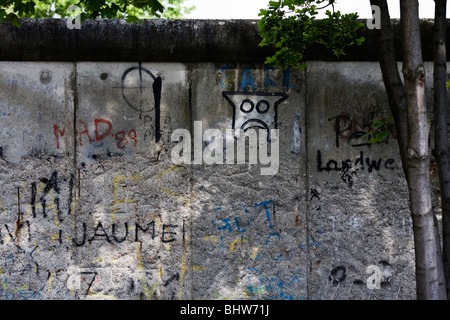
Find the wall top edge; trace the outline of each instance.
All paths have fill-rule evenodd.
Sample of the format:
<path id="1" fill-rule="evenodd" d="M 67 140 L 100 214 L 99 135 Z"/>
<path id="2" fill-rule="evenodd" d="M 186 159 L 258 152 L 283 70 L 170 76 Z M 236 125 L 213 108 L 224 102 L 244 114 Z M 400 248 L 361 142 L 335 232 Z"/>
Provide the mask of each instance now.
<path id="1" fill-rule="evenodd" d="M 259 46 L 258 20 L 184 19 L 167 20 L 163 19 L 149 19 L 142 23 L 130 24 L 120 19 L 107 19 L 87 20 L 82 23 L 80 29 L 69 29 L 65 19 L 20 19 L 21 28 L 14 27 L 8 22 L 0 22 L 0 61 L 59 61 L 70 62 L 95 61 L 114 62 L 118 61 L 173 62 L 193 63 L 204 62 L 227 63 L 263 63 L 266 57 L 273 53 L 273 49 Z M 306 55 L 306 60 L 337 61 L 378 61 L 378 53 L 375 36 L 376 30 L 362 28 L 359 33 L 367 39 L 362 46 L 348 48 L 344 56 L 337 58 L 320 46 L 310 47 Z M 422 20 L 421 24 L 424 61 L 433 61 L 433 20 Z M 392 23 L 395 31 L 397 60 L 401 61 L 400 21 L 393 18 Z"/>

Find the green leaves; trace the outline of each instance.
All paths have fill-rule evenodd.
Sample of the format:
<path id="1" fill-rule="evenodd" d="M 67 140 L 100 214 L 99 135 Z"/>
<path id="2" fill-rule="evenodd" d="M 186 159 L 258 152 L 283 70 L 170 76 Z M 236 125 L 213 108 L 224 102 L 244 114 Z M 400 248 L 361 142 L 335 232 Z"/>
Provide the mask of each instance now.
<path id="1" fill-rule="evenodd" d="M 20 27 L 19 17 L 23 15 L 29 15 L 34 14 L 35 10 L 35 1 L 29 0 L 31 1 L 13 0 L 0 0 L 0 21 L 10 21 L 12 25 Z"/>
<path id="2" fill-rule="evenodd" d="M 12 25 L 18 27 L 20 27 L 21 26 L 18 18 L 17 15 L 13 14 L 14 13 L 10 13 L 6 15 L 6 19 L 11 22 Z"/>
<path id="3" fill-rule="evenodd" d="M 282 1 L 270 1 L 268 8 L 260 10 L 259 16 L 262 18 L 259 21 L 260 35 L 262 39 L 259 46 L 272 46 L 277 50 L 273 56 L 266 59 L 266 63 L 270 64 L 277 68 L 284 69 L 289 67 L 298 68 L 304 68 L 304 53 L 307 47 L 314 44 L 321 44 L 338 56 L 344 55 L 346 46 L 360 45 L 364 42 L 364 38 L 357 36 L 357 30 L 364 25 L 357 21 L 358 17 L 357 14 L 342 14 L 338 11 L 334 11 L 334 0 L 286 0 Z M 314 19 L 320 10 L 325 10 L 326 18 L 318 20 Z"/>
<path id="4" fill-rule="evenodd" d="M 140 9 L 149 9 L 153 14 L 157 14 L 158 12 L 162 12 L 164 9 L 163 5 L 157 0 L 133 0 L 135 1 L 131 1 L 133 6 Z"/>
<path id="5" fill-rule="evenodd" d="M 127 23 L 137 23 L 142 21 L 137 17 L 133 15 L 127 15 L 126 20 Z"/>
<path id="6" fill-rule="evenodd" d="M 372 122 L 370 126 L 370 130 L 360 138 L 364 139 L 367 138 L 369 144 L 379 143 L 383 142 L 389 137 L 390 133 L 389 125 L 393 123 L 394 119 L 392 116 L 386 119 L 382 118 L 379 118 L 373 121 Z"/>
<path id="7" fill-rule="evenodd" d="M 389 131 L 383 131 L 375 134 L 375 136 L 368 140 L 368 143 L 372 143 L 371 144 L 375 143 L 379 143 L 384 141 L 389 135 Z"/>
<path id="8" fill-rule="evenodd" d="M 0 21 L 9 21 L 15 26 L 20 26 L 19 18 L 64 18 L 81 16 L 81 20 L 100 18 L 118 18 L 125 19 L 129 23 L 133 23 L 142 22 L 142 19 L 155 17 L 176 18 L 180 18 L 195 7 L 185 7 L 183 4 L 184 0 L 55 0 L 51 1 L 31 0 L 0 0 Z M 73 11 L 67 9 L 72 6 L 76 6 L 80 9 Z"/>

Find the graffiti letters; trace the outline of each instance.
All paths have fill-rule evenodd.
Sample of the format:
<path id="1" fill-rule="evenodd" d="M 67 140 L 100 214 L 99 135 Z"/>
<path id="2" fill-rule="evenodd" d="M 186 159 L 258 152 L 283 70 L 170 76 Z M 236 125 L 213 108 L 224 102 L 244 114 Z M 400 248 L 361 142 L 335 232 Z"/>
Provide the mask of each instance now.
<path id="1" fill-rule="evenodd" d="M 333 128 L 335 135 L 335 146 L 339 149 L 341 140 L 348 143 L 351 147 L 363 147 L 365 146 L 370 148 L 373 144 L 369 142 L 372 137 L 370 131 L 372 125 L 372 121 L 368 122 L 361 121 L 353 118 L 349 115 L 344 112 L 338 115 L 328 118 L 328 122 L 329 121 L 333 123 Z M 395 136 L 394 126 L 389 125 L 387 128 L 390 134 L 382 143 L 389 143 L 389 136 Z"/>
<path id="2" fill-rule="evenodd" d="M 264 75 L 261 77 L 254 74 L 259 72 L 248 66 L 243 68 L 242 71 L 234 65 L 223 65 L 218 72 L 217 79 L 218 83 L 222 89 L 229 90 L 233 90 L 237 88 L 246 91 L 248 90 L 255 91 L 262 88 L 266 89 L 270 87 L 283 89 L 284 90 L 289 90 L 291 89 L 298 90 L 298 86 L 292 83 L 292 70 L 289 68 L 283 71 L 268 65 L 263 70 Z M 259 81 L 263 77 L 264 81 Z M 240 72 L 240 76 L 236 75 Z"/>
<path id="3" fill-rule="evenodd" d="M 317 150 L 316 163 L 317 172 L 339 172 L 343 181 L 351 188 L 353 185 L 353 176 L 358 171 L 366 171 L 370 173 L 376 172 L 382 170 L 394 170 L 397 168 L 395 158 L 385 158 L 372 155 L 365 155 L 364 151 L 360 151 L 358 156 L 351 158 L 339 159 L 329 158 L 325 159 L 322 154 L 322 150 Z M 356 120 L 346 113 L 342 113 L 336 116 L 327 119 L 333 124 L 334 139 L 336 148 L 340 148 L 342 140 L 352 147 L 367 147 L 370 149 L 374 144 L 383 143 L 387 144 L 390 136 L 395 136 L 394 128 L 387 125 L 382 128 L 389 131 L 389 134 L 384 141 L 374 143 L 371 141 L 373 132 L 371 132 L 372 122 L 368 123 Z"/>
<path id="4" fill-rule="evenodd" d="M 365 152 L 361 151 L 359 156 L 355 159 L 346 159 L 339 162 L 333 159 L 329 159 L 325 162 L 322 158 L 322 154 L 319 149 L 317 152 L 317 171 L 321 172 L 324 171 L 330 172 L 333 171 L 347 171 L 351 168 L 358 168 L 363 171 L 366 170 L 370 173 L 374 171 L 378 171 L 383 168 L 391 170 L 395 169 L 395 160 L 391 158 L 384 160 L 382 158 L 378 158 L 364 157 L 364 153 Z"/>
<path id="5" fill-rule="evenodd" d="M 128 232 L 131 228 L 127 222 L 126 222 L 119 226 L 119 223 L 114 223 L 109 226 L 104 225 L 100 220 L 93 226 L 89 226 L 85 223 L 82 224 L 82 229 L 81 233 L 73 237 L 73 244 L 79 247 L 89 244 L 94 241 L 102 241 L 110 243 L 121 243 L 127 240 L 136 242 L 140 242 L 148 240 L 154 240 L 158 238 L 163 243 L 168 243 L 176 241 L 179 233 L 177 225 L 167 224 L 156 225 L 154 220 L 146 224 L 134 223 L 134 233 Z M 184 235 L 184 230 L 182 232 Z"/>
<path id="6" fill-rule="evenodd" d="M 137 146 L 138 140 L 136 129 L 126 130 L 121 130 L 113 133 L 113 126 L 110 120 L 99 118 L 93 119 L 93 130 L 89 128 L 86 122 L 81 120 L 77 120 L 77 128 L 78 144 L 81 146 L 87 144 L 92 144 L 103 140 L 109 137 L 114 138 L 117 148 L 122 149 L 128 146 Z M 72 123 L 70 122 L 62 127 L 55 124 L 54 127 L 54 133 L 57 149 L 61 149 L 61 140 L 65 135 L 67 127 L 71 127 Z"/>

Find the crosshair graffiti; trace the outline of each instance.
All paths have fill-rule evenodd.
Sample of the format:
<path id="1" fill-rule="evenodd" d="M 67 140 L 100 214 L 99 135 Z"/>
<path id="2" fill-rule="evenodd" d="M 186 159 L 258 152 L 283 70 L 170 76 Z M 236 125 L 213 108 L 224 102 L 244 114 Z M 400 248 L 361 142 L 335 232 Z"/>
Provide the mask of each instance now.
<path id="1" fill-rule="evenodd" d="M 122 74 L 121 85 L 122 96 L 126 103 L 133 109 L 140 112 L 140 119 L 143 113 L 155 111 L 155 115 L 154 119 L 155 123 L 154 125 L 155 141 L 159 142 L 161 136 L 160 127 L 160 106 L 161 100 L 162 80 L 160 76 L 156 77 L 147 69 L 142 67 L 141 63 L 138 64 L 140 65 L 129 68 Z M 151 86 L 147 85 L 153 82 Z"/>
<path id="2" fill-rule="evenodd" d="M 223 91 L 222 94 L 225 99 L 230 103 L 233 108 L 233 112 L 232 129 L 241 129 L 245 131 L 252 127 L 258 127 L 268 131 L 268 141 L 270 141 L 270 129 L 278 129 L 278 106 L 290 96 L 283 92 L 274 93 L 260 92 L 249 92 Z"/>

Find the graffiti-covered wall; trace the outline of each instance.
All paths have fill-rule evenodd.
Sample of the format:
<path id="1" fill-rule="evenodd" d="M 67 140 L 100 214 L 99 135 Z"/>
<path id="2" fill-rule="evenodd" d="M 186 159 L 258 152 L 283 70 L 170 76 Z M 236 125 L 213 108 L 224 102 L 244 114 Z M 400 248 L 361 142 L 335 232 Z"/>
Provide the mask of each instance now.
<path id="1" fill-rule="evenodd" d="M 196 29 L 192 21 L 181 31 L 168 22 L 157 21 L 158 30 L 173 34 L 174 43 L 159 39 L 153 28 L 146 36 L 163 56 L 155 59 L 152 53 L 146 58 L 139 45 L 122 48 L 137 55 L 114 61 L 105 53 L 103 61 L 85 50 L 77 61 L 75 53 L 47 53 L 55 58 L 31 59 L 24 46 L 23 60 L 4 57 L 0 64 L 0 299 L 415 299 L 413 238 L 406 187 L 393 128 L 388 126 L 389 136 L 382 143 L 369 143 L 371 123 L 390 117 L 378 61 L 309 61 L 305 70 L 278 70 L 267 65 L 250 53 L 244 59 L 239 53 L 214 59 L 216 33 L 223 33 L 217 43 L 229 41 L 233 53 L 255 45 L 235 40 L 239 36 L 229 32 L 235 22 L 199 22 L 197 43 L 204 47 L 203 56 L 185 51 L 186 61 L 182 61 L 176 49 L 185 44 L 179 33 L 191 35 Z M 87 30 L 64 30 L 63 22 L 57 22 L 66 39 L 91 38 Z M 133 26 L 119 23 L 106 34 L 128 32 Z M 16 35 L 36 27 L 29 21 L 21 32 L 1 26 Z M 257 28 L 254 22 L 237 22 L 246 26 L 240 33 Z M 115 58 L 122 45 L 108 49 Z M 248 134 L 241 141 L 236 132 Z M 58 43 L 60 36 L 53 34 L 52 38 Z M 50 20 L 47 29 L 56 24 Z M 87 26 L 90 33 L 96 28 Z"/>

